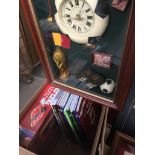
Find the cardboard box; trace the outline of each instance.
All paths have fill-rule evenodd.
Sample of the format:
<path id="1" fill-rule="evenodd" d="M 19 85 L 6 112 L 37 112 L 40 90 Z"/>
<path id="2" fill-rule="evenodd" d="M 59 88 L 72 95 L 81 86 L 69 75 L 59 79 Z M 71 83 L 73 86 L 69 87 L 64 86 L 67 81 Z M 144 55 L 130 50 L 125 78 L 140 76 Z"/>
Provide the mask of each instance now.
<path id="1" fill-rule="evenodd" d="M 22 145 L 24 147 L 29 148 L 31 144 L 32 144 L 36 137 L 41 136 L 41 134 L 44 132 L 41 130 L 45 130 L 46 127 L 49 122 L 50 122 L 49 119 L 51 120 L 53 118 L 53 114 L 51 110 L 51 106 L 47 104 L 43 104 L 43 100 L 44 102 L 52 92 L 53 94 L 53 91 L 55 88 L 49 85 L 47 85 L 36 100 L 35 101 L 25 114 L 20 121 L 20 145 Z M 24 141 L 25 139 L 25 143 Z"/>

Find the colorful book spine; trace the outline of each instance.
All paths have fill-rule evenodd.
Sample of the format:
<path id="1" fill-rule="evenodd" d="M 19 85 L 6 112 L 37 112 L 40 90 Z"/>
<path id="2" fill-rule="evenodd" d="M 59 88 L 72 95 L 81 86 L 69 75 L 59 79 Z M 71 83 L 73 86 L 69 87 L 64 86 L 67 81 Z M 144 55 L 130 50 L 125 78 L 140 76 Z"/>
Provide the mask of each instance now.
<path id="1" fill-rule="evenodd" d="M 53 112 L 58 124 L 60 129 L 62 132 L 64 136 L 66 136 L 66 132 L 65 132 L 66 130 L 65 129 L 63 120 L 57 108 L 57 104 L 63 100 L 64 96 L 64 91 L 59 89 L 55 88 L 55 91 L 52 91 L 54 92 L 50 94 L 48 99 L 47 99 L 45 104 L 47 104 L 51 105 Z"/>
<path id="2" fill-rule="evenodd" d="M 75 125 L 77 131 L 79 131 L 80 130 L 77 122 L 73 114 L 73 113 L 75 110 L 78 103 L 78 101 L 80 97 L 76 95 L 74 95 L 74 97 L 72 101 L 72 103 L 69 110 L 70 114 L 70 118 L 71 116 L 73 121 L 74 121 L 74 125 Z"/>
<path id="3" fill-rule="evenodd" d="M 78 105 L 75 112 L 74 111 L 74 115 L 78 121 L 86 136 L 88 141 L 89 141 L 90 145 L 92 143 L 94 136 L 95 130 L 97 123 L 98 117 L 100 114 L 100 109 L 101 109 L 99 104 L 96 104 L 89 100 L 85 99 L 83 99 Z"/>
<path id="4" fill-rule="evenodd" d="M 80 109 L 79 108 L 82 103 L 84 99 L 81 97 L 80 97 L 75 110 L 72 112 L 72 116 L 73 114 L 75 121 L 76 119 L 77 125 L 79 130 L 78 131 L 80 135 L 81 140 L 83 144 L 84 149 L 85 148 L 89 146 L 90 144 L 88 143 L 90 143 L 87 137 L 87 134 L 86 134 L 84 129 L 81 123 L 80 119 L 77 114 L 76 109 Z"/>
<path id="5" fill-rule="evenodd" d="M 58 103 L 58 100 L 60 100 L 64 91 L 56 88 L 56 89 L 53 94 L 52 92 L 49 97 L 46 101 L 45 104 L 50 104 L 51 106 L 56 105 L 57 101 Z"/>
<path id="6" fill-rule="evenodd" d="M 67 123 L 68 123 L 65 116 L 64 115 L 64 114 L 61 110 L 62 108 L 66 103 L 69 98 L 70 94 L 69 92 L 64 91 L 64 92 L 60 101 L 61 102 L 57 102 L 56 106 L 58 113 L 59 117 L 61 120 L 65 134 L 66 137 L 68 138 L 70 136 Z"/>
<path id="7" fill-rule="evenodd" d="M 57 111 L 55 107 L 54 106 L 50 106 L 52 107 L 52 110 L 56 119 L 60 129 L 64 135 L 65 135 L 63 127 L 63 125 Z"/>
<path id="8" fill-rule="evenodd" d="M 71 93 L 69 93 L 68 99 L 64 102 L 59 103 L 58 107 L 60 107 L 58 109 L 62 116 L 67 129 L 68 129 L 68 133 L 69 133 L 67 138 L 71 138 L 74 142 L 75 138 L 74 140 L 75 137 L 70 126 L 68 121 L 64 113 L 64 109 L 71 95 Z"/>
<path id="9" fill-rule="evenodd" d="M 80 129 L 81 137 L 83 137 L 83 140 L 82 138 L 85 147 L 89 147 L 90 145 L 90 141 L 88 137 L 87 131 L 85 130 L 86 126 L 85 127 L 84 121 L 81 116 L 86 114 L 84 113 L 86 112 L 85 109 L 87 107 L 89 107 L 89 103 L 87 99 L 83 98 L 81 98 L 78 103 L 76 110 L 73 112 L 74 116 L 76 119 L 78 123 Z M 79 110 L 81 110 L 80 113 L 79 112 L 78 114 Z"/>
<path id="10" fill-rule="evenodd" d="M 70 116 L 70 106 L 71 106 L 75 95 L 73 94 L 71 94 L 69 99 L 64 109 L 64 114 L 68 122 L 75 137 L 77 141 L 80 145 L 82 145 L 78 134 L 75 126 L 73 118 Z"/>
<path id="11" fill-rule="evenodd" d="M 80 140 L 81 146 L 83 147 L 84 146 L 83 139 L 81 132 L 81 130 L 80 126 L 79 126 L 77 121 L 75 117 L 74 118 L 74 113 L 73 113 L 75 110 L 77 106 L 78 102 L 80 98 L 79 96 L 75 95 L 73 99 L 72 103 L 70 107 L 69 114 L 75 128 L 77 134 Z"/>
<path id="12" fill-rule="evenodd" d="M 51 94 L 47 93 L 48 98 L 46 97 L 43 104 L 47 104 L 51 105 L 53 112 L 58 124 L 60 129 L 65 137 L 72 137 L 74 136 L 77 142 L 84 148 L 90 146 L 91 143 L 94 136 L 95 130 L 95 128 L 97 124 L 97 119 L 100 113 L 99 114 L 99 109 L 101 109 L 99 104 L 95 104 L 91 101 L 87 99 L 80 97 L 76 95 L 56 88 L 51 91 Z"/>
<path id="13" fill-rule="evenodd" d="M 49 86 L 48 90 L 46 92 L 43 96 L 41 100 L 40 101 L 41 104 L 46 104 L 46 102 L 50 97 L 51 95 L 55 95 L 61 90 L 58 88 L 56 88 L 52 86 Z"/>

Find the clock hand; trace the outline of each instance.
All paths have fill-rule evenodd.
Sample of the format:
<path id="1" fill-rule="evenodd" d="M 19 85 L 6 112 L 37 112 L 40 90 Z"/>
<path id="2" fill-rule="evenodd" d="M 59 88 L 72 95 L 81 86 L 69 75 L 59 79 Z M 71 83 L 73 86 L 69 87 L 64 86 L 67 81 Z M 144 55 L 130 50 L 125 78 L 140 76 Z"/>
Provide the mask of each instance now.
<path id="1" fill-rule="evenodd" d="M 85 3 L 84 1 L 83 4 L 81 7 L 81 9 L 82 9 Z"/>
<path id="2" fill-rule="evenodd" d="M 77 16 L 76 14 L 77 20 L 82 21 L 84 18 L 81 17 L 81 14 L 77 14 Z"/>
<path id="3" fill-rule="evenodd" d="M 78 20 L 78 18 L 72 17 L 61 16 L 64 18 L 65 17 L 66 18 Z"/>
<path id="4" fill-rule="evenodd" d="M 78 18 L 69 16 L 63 15 L 62 16 L 63 18 L 67 18 L 74 19 L 78 19 Z M 77 16 L 78 17 L 79 13 Z"/>
<path id="5" fill-rule="evenodd" d="M 65 16 L 61 16 L 64 17 L 76 20 L 81 21 L 85 18 L 81 18 L 81 15 L 79 14 L 77 14 L 76 17 L 68 17 L 64 15 Z"/>
<path id="6" fill-rule="evenodd" d="M 72 18 L 79 21 L 83 19 L 84 18 L 77 17 L 79 18 Z"/>

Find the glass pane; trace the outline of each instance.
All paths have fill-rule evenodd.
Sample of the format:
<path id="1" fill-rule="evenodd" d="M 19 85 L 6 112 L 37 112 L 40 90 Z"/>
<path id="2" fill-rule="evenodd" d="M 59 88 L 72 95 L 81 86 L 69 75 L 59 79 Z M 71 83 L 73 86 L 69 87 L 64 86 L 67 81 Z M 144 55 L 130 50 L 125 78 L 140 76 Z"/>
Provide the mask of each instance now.
<path id="1" fill-rule="evenodd" d="M 37 63 L 34 64 L 34 67 L 30 62 L 32 61 L 28 55 L 30 54 L 28 50 L 24 47 L 27 46 L 24 44 L 22 35 L 20 35 L 19 40 L 19 49 L 20 47 L 19 54 L 19 73 L 20 77 L 19 82 L 19 110 L 21 111 L 25 106 L 25 105 L 29 103 L 29 102 L 36 93 L 46 81 L 46 78 L 42 68 L 41 64 Z"/>
<path id="2" fill-rule="evenodd" d="M 52 73 L 55 79 L 54 80 L 75 88 L 79 90 L 83 90 L 96 96 L 105 98 L 110 100 L 114 100 L 114 95 L 116 88 L 118 76 L 119 71 L 125 44 L 127 34 L 128 30 L 129 21 L 132 5 L 132 0 L 128 2 L 126 9 L 123 12 L 113 7 L 108 0 L 103 1 L 99 0 L 86 1 L 84 0 L 74 0 L 58 1 L 48 0 L 44 1 L 40 0 L 33 0 L 33 5 L 42 36 L 44 41 L 49 62 L 51 66 Z M 118 1 L 116 6 L 122 7 L 123 3 L 128 1 L 120 0 L 122 1 Z M 100 30 L 96 29 L 100 27 Z M 108 25 L 106 28 L 106 23 Z"/>

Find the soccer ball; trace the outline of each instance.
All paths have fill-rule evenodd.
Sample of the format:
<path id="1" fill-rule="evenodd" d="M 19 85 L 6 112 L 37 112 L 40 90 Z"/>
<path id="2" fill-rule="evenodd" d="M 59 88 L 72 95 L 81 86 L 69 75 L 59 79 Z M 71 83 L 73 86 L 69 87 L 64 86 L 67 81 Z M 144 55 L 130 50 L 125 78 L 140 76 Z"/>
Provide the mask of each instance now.
<path id="1" fill-rule="evenodd" d="M 101 85 L 100 86 L 101 91 L 106 94 L 109 94 L 113 92 L 115 86 L 115 82 L 111 79 L 108 79 L 105 81 L 106 82 Z"/>

